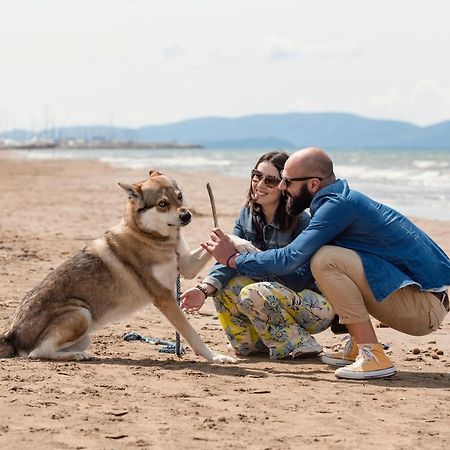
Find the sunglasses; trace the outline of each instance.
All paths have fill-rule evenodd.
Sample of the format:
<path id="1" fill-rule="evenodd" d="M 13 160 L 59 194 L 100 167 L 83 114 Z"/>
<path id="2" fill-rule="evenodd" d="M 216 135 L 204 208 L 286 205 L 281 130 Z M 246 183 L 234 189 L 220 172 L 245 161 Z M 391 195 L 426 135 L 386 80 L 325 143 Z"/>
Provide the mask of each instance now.
<path id="1" fill-rule="evenodd" d="M 320 181 L 321 181 L 325 178 L 321 177 L 313 176 L 301 177 L 291 178 L 283 176 L 283 171 L 281 171 L 281 181 L 285 183 L 286 187 L 288 187 L 291 182 L 298 181 L 306 181 L 310 179 L 317 179 Z"/>
<path id="2" fill-rule="evenodd" d="M 251 173 L 251 177 L 252 181 L 259 183 L 262 179 L 263 180 L 265 185 L 270 188 L 276 188 L 281 181 L 281 179 L 280 178 L 273 176 L 270 175 L 264 176 L 263 173 L 256 169 L 253 169 Z"/>

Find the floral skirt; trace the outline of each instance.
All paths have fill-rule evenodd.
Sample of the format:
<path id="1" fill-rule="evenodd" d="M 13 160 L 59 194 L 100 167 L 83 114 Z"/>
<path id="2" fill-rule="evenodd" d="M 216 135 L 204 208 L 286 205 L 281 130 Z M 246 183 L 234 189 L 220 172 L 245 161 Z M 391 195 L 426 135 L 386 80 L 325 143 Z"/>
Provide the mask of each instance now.
<path id="1" fill-rule="evenodd" d="M 230 343 L 239 355 L 248 355 L 256 352 L 269 351 L 271 359 L 279 359 L 287 357 L 293 350 L 313 338 L 309 335 L 321 332 L 330 326 L 335 314 L 331 304 L 321 295 L 311 290 L 307 290 L 297 293 L 277 282 L 256 282 L 252 279 L 244 276 L 236 276 L 225 287 L 213 297 L 219 320 L 227 336 Z"/>

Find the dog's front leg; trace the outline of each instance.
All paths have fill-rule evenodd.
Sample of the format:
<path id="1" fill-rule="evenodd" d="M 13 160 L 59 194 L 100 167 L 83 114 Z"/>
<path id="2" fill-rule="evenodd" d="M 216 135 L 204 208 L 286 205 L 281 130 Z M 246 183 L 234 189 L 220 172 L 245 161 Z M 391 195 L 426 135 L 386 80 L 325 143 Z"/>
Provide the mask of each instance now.
<path id="1" fill-rule="evenodd" d="M 256 247 L 249 241 L 239 237 L 235 235 L 228 235 L 234 246 L 237 251 L 242 253 L 249 252 L 260 252 L 261 250 Z"/>
<path id="2" fill-rule="evenodd" d="M 187 279 L 191 279 L 195 277 L 205 265 L 211 257 L 211 255 L 201 247 L 198 248 L 192 251 L 189 248 L 182 234 L 180 232 L 180 238 L 178 247 L 177 252 L 178 250 L 179 261 L 178 259 L 179 270 L 182 276 Z"/>
<path id="3" fill-rule="evenodd" d="M 207 361 L 215 363 L 234 363 L 237 361 L 232 357 L 215 352 L 208 348 L 201 338 L 189 322 L 182 311 L 176 303 L 175 299 L 163 299 L 165 300 L 155 302 L 155 304 L 160 311 L 164 314 L 171 323 L 186 340 L 197 355 L 204 357 Z"/>

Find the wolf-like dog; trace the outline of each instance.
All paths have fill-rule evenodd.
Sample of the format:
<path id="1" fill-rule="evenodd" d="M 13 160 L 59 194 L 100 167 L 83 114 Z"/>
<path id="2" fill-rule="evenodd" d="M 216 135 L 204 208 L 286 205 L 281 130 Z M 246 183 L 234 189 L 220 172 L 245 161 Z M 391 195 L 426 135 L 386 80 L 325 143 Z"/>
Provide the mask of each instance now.
<path id="1" fill-rule="evenodd" d="M 91 342 L 90 335 L 94 330 L 108 322 L 123 318 L 138 309 L 152 303 L 161 311 L 186 340 L 196 354 L 211 362 L 236 362 L 233 358 L 215 352 L 208 348 L 186 318 L 176 302 L 176 280 L 179 271 L 185 278 L 193 278 L 209 260 L 209 254 L 200 247 L 191 252 L 179 229 L 191 221 L 192 215 L 183 202 L 183 196 L 175 181 L 157 171 L 150 171 L 147 181 L 131 184 L 118 183 L 128 193 L 128 200 L 122 221 L 51 272 L 47 277 L 24 297 L 10 319 L 6 331 L 0 335 L 0 357 L 20 356 L 56 360 L 85 360 L 91 357 L 87 350 Z"/>

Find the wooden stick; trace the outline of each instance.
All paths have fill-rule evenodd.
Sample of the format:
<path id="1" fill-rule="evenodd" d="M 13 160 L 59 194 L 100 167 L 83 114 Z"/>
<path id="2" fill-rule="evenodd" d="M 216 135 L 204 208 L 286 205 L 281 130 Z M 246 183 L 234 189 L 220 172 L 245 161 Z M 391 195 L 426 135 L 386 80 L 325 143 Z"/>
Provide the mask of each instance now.
<path id="1" fill-rule="evenodd" d="M 214 227 L 217 228 L 218 226 L 218 221 L 215 203 L 214 197 L 209 181 L 206 185 L 206 186 L 210 200 L 214 224 Z"/>

